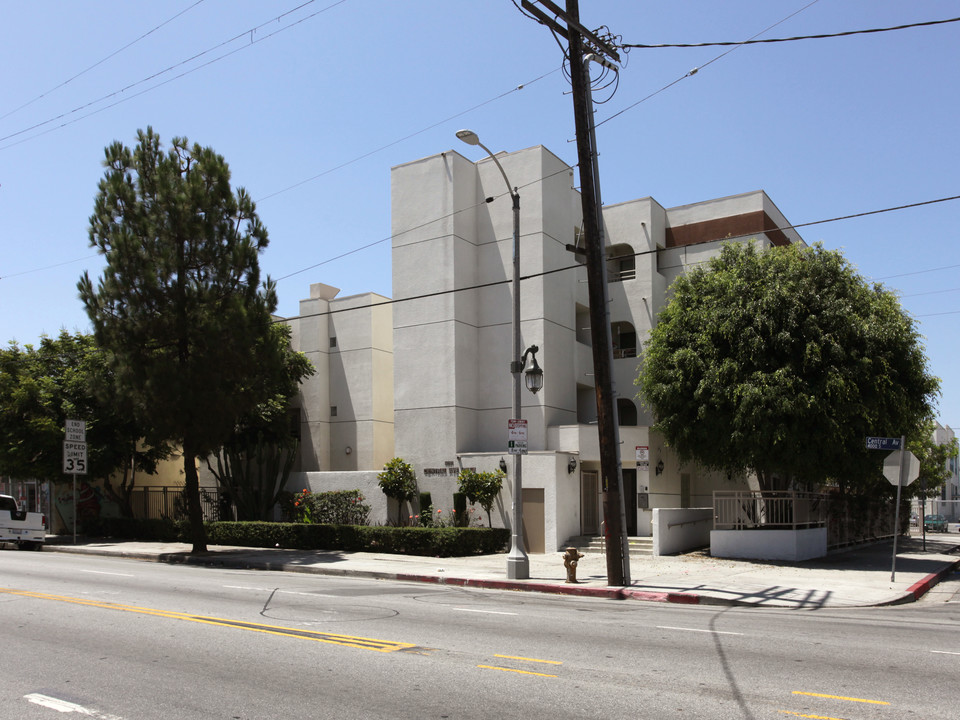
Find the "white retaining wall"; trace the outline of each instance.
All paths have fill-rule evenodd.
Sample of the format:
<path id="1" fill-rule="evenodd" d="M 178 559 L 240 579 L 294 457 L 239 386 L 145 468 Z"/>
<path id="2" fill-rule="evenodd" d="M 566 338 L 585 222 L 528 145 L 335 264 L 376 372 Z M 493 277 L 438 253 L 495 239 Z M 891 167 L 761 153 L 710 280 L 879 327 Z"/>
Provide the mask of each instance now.
<path id="1" fill-rule="evenodd" d="M 652 531 L 654 556 L 671 555 L 710 545 L 711 541 L 710 535 L 713 525 L 714 510 L 707 506 L 706 508 L 654 508 L 653 513 Z"/>
<path id="2" fill-rule="evenodd" d="M 778 560 L 797 561 L 823 557 L 827 555 L 827 529 L 823 527 L 795 530 L 754 529 L 742 530 L 713 530 L 710 534 L 711 556 L 718 557 L 764 560 Z"/>

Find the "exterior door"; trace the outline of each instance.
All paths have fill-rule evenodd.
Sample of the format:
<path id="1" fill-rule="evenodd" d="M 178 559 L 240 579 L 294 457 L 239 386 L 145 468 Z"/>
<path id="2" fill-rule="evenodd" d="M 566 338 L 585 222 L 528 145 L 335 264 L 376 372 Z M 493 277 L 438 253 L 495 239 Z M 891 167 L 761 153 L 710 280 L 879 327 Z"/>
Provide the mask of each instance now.
<path id="1" fill-rule="evenodd" d="M 522 488 L 522 495 L 523 534 L 524 544 L 528 553 L 545 553 L 544 489 L 540 488 Z"/>
<path id="2" fill-rule="evenodd" d="M 637 537 L 637 473 L 635 469 L 622 469 L 623 493 L 623 497 L 627 530 L 627 535 L 631 537 Z"/>
<path id="3" fill-rule="evenodd" d="M 600 511 L 598 477 L 597 472 L 581 472 L 581 535 L 599 535 L 599 519 Z"/>

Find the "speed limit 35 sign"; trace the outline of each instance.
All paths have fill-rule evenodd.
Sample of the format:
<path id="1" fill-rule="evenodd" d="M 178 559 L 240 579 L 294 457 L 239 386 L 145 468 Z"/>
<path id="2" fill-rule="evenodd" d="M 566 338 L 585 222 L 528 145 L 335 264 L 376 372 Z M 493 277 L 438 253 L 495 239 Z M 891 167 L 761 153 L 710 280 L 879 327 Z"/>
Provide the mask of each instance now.
<path id="1" fill-rule="evenodd" d="M 63 446 L 63 474 L 83 475 L 87 473 L 87 444 L 83 442 L 64 441 Z"/>

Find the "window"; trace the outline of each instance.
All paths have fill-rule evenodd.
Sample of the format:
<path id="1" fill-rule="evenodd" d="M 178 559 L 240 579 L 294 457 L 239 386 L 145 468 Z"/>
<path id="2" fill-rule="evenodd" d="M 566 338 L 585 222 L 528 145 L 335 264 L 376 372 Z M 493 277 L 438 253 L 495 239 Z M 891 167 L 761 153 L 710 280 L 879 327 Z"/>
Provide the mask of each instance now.
<path id="1" fill-rule="evenodd" d="M 336 348 L 337 346 L 337 340 L 336 336 L 331 336 L 329 340 L 329 347 L 332 348 Z"/>
<path id="2" fill-rule="evenodd" d="M 613 345 L 613 353 L 614 359 L 632 358 L 637 356 L 637 337 L 636 332 L 632 324 L 625 321 L 616 322 L 611 325 L 611 333 Z"/>
<path id="3" fill-rule="evenodd" d="M 638 415 L 636 406 L 631 400 L 623 398 L 617 398 L 617 406 L 619 425 L 625 427 L 633 427 L 638 425 Z"/>
<path id="4" fill-rule="evenodd" d="M 337 415 L 337 406 L 331 406 L 330 409 L 330 417 L 336 417 Z"/>

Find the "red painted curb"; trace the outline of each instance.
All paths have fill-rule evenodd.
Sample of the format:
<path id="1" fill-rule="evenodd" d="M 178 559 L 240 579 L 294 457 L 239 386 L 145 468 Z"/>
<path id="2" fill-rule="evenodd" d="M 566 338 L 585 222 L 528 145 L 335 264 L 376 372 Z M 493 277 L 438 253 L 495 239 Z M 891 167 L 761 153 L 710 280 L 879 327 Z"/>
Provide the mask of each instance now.
<path id="1" fill-rule="evenodd" d="M 620 587 L 594 587 L 575 584 L 559 584 L 539 582 L 528 582 L 508 580 L 476 579 L 427 575 L 402 574 L 398 573 L 394 577 L 400 581 L 408 581 L 487 589 L 535 592 L 551 594 L 624 600 L 629 599 L 653 602 L 662 602 L 684 604 L 700 604 L 701 600 L 699 595 L 668 592 L 652 592 Z"/>
<path id="2" fill-rule="evenodd" d="M 960 564 L 960 559 L 938 573 L 931 574 L 910 586 L 907 591 L 916 600 L 920 598 L 934 586 L 947 574 L 954 571 Z"/>

